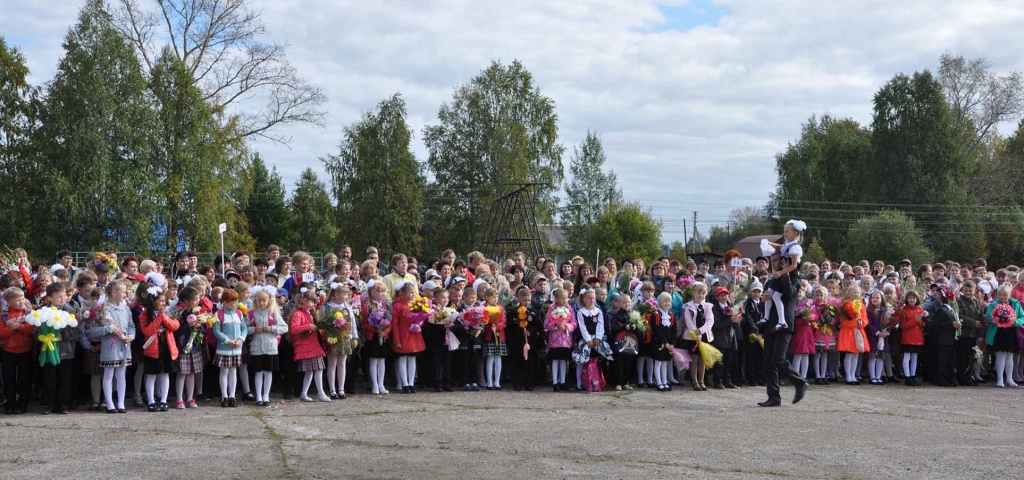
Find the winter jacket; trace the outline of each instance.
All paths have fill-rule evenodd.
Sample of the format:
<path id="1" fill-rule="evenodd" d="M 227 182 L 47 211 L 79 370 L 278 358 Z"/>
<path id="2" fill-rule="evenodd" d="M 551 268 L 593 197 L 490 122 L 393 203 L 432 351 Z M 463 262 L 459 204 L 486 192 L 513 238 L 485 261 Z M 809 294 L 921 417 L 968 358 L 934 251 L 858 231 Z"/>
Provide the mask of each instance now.
<path id="1" fill-rule="evenodd" d="M 920 306 L 905 306 L 898 311 L 894 315 L 897 321 L 901 332 L 900 337 L 902 345 L 920 346 L 924 345 L 924 338 L 923 329 L 925 323 L 922 316 L 925 312 L 924 308 Z"/>
<path id="2" fill-rule="evenodd" d="M 178 348 L 173 334 L 178 330 L 180 324 L 178 320 L 169 316 L 165 313 L 158 314 L 155 319 L 150 319 L 150 312 L 144 310 L 139 317 L 141 330 L 146 342 L 154 335 L 163 335 L 164 339 L 167 343 L 172 361 L 178 359 Z M 160 359 L 160 338 L 157 337 L 144 348 L 144 355 L 149 358 Z"/>
<path id="3" fill-rule="evenodd" d="M 326 354 L 320 343 L 318 334 L 312 314 L 307 310 L 303 308 L 296 308 L 291 314 L 289 332 L 291 336 L 294 347 L 294 360 L 298 361 L 325 356 Z"/>
<path id="4" fill-rule="evenodd" d="M 3 351 L 15 354 L 25 353 L 30 351 L 35 340 L 35 327 L 25 322 L 22 317 L 32 313 L 19 310 L 9 310 L 6 318 L 0 324 L 0 339 L 3 345 Z M 18 319 L 19 324 L 17 330 L 11 328 L 7 325 L 7 321 Z"/>
<path id="5" fill-rule="evenodd" d="M 392 350 L 399 355 L 409 355 L 421 352 L 425 350 L 425 345 L 421 333 L 411 332 L 410 329 L 412 323 L 410 310 L 408 304 L 402 300 L 398 300 L 393 303 L 392 310 Z"/>
<path id="6" fill-rule="evenodd" d="M 242 353 L 242 346 L 231 346 L 227 345 L 228 341 L 240 340 L 244 341 L 247 337 L 248 333 L 247 323 L 243 318 L 240 310 L 225 310 L 221 309 L 216 315 L 218 320 L 213 327 L 213 333 L 217 340 L 217 346 L 216 351 L 217 355 L 226 356 L 240 356 Z"/>
<path id="7" fill-rule="evenodd" d="M 278 311 L 262 310 L 255 310 L 250 312 L 248 320 L 252 339 L 250 346 L 250 355 L 277 355 L 280 337 L 289 331 L 288 325 L 284 320 Z M 255 333 L 255 327 L 265 327 L 272 326 L 274 331 L 268 332 Z"/>
<path id="8" fill-rule="evenodd" d="M 93 342 L 101 342 L 100 362 L 106 362 L 132 360 L 131 345 L 123 343 L 122 337 L 134 340 L 136 332 L 130 309 L 127 303 L 123 302 L 117 305 L 106 304 L 103 308 L 103 318 L 102 325 L 96 328 L 91 328 L 87 333 Z M 115 324 L 121 331 L 121 336 L 113 334 Z"/>

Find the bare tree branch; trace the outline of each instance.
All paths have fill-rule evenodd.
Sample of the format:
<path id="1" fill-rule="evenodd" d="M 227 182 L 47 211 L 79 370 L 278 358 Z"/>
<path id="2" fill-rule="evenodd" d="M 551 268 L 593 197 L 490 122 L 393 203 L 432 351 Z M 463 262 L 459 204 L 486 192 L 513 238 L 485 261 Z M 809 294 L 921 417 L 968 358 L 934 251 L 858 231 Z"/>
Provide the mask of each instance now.
<path id="1" fill-rule="evenodd" d="M 115 22 L 117 29 L 130 40 L 150 69 L 164 44 L 156 39 L 163 39 L 195 78 L 206 100 L 222 111 L 234 110 L 244 136 L 256 136 L 287 144 L 288 138 L 271 133 L 276 126 L 292 123 L 309 123 L 322 126 L 325 113 L 322 108 L 327 99 L 321 89 L 301 79 L 286 57 L 286 45 L 259 40 L 267 31 L 258 11 L 249 8 L 246 0 L 155 0 L 157 8 L 149 11 L 139 6 L 138 0 L 116 0 Z M 254 109 L 252 102 L 260 103 Z"/>
<path id="2" fill-rule="evenodd" d="M 967 148 L 968 152 L 973 152 L 976 148 L 987 145 L 986 139 L 998 123 L 1018 119 L 1024 112 L 1024 80 L 1019 72 L 1011 72 L 1003 77 L 991 72 L 991 64 L 984 58 L 968 59 L 945 52 L 940 59 L 939 78 L 944 88 L 957 126 L 973 135 Z"/>

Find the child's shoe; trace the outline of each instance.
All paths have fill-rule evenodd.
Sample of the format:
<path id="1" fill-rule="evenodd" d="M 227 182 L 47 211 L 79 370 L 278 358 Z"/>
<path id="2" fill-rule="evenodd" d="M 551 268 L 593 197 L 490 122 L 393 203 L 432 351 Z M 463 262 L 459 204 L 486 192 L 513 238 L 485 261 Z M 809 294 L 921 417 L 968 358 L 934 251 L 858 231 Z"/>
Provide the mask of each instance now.
<path id="1" fill-rule="evenodd" d="M 180 400 L 179 399 L 176 403 L 175 409 L 182 410 L 186 409 L 184 401 Z"/>

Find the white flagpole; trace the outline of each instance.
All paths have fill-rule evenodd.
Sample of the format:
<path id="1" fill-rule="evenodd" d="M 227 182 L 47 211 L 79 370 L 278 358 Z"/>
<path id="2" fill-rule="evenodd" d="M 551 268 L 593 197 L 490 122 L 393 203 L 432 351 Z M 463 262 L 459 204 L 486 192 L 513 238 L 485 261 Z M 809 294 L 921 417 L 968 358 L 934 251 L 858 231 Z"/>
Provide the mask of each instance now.
<path id="1" fill-rule="evenodd" d="M 224 256 L 225 251 L 224 250 L 224 234 L 227 229 L 227 224 L 222 222 L 219 226 L 220 239 L 221 247 L 221 277 L 224 277 L 225 273 Z"/>

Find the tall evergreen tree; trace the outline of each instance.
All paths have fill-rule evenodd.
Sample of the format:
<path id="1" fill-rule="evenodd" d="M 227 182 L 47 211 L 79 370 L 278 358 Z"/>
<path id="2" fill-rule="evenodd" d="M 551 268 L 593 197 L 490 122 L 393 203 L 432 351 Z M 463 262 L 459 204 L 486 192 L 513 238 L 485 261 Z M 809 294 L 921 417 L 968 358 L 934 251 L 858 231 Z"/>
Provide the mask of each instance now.
<path id="1" fill-rule="evenodd" d="M 296 185 L 289 203 L 289 207 L 291 228 L 294 236 L 289 245 L 306 251 L 325 252 L 333 251 L 338 232 L 335 222 L 334 209 L 324 183 L 319 180 L 316 174 L 311 168 L 307 168 L 302 173 Z"/>
<path id="2" fill-rule="evenodd" d="M 25 180 L 36 178 L 37 161 L 30 146 L 30 141 L 38 110 L 38 90 L 28 84 L 27 77 L 29 72 L 24 55 L 15 46 L 8 46 L 4 38 L 0 35 L 0 173 L 0 193 L 0 211 L 4 212 L 7 228 L 0 229 L 0 244 L 24 246 L 32 250 L 32 232 L 35 212 L 31 209 L 22 207 L 36 197 L 37 182 Z"/>
<path id="3" fill-rule="evenodd" d="M 872 141 L 875 157 L 875 176 L 879 197 L 893 204 L 907 205 L 916 224 L 930 227 L 925 230 L 926 243 L 942 258 L 973 258 L 984 254 L 984 230 L 977 215 L 971 214 L 969 206 L 977 204 L 967 193 L 968 176 L 974 166 L 964 149 L 964 131 L 954 123 L 941 83 L 929 72 L 925 71 L 908 76 L 901 74 L 894 77 L 875 94 Z"/>
<path id="4" fill-rule="evenodd" d="M 152 239 L 159 202 L 153 197 L 158 188 L 153 149 L 156 119 L 146 91 L 146 80 L 133 50 L 113 27 L 102 0 L 89 0 L 80 13 L 78 23 L 65 37 L 63 57 L 47 94 L 35 146 L 41 154 L 38 175 L 43 187 L 34 212 L 42 223 L 34 237 L 40 248 L 49 251 L 65 246 L 77 249 L 93 249 L 116 245 L 130 250 L 147 251 Z"/>
<path id="5" fill-rule="evenodd" d="M 163 247 L 171 251 L 187 248 L 206 250 L 215 249 L 218 243 L 217 224 L 225 222 L 231 226 L 227 237 L 234 249 L 251 247 L 245 216 L 238 210 L 248 192 L 247 171 L 249 160 L 242 141 L 222 128 L 219 116 L 204 99 L 191 74 L 169 49 L 165 49 L 151 73 L 150 86 L 156 100 L 158 114 L 155 170 L 161 180 L 159 189 L 162 207 L 158 216 L 166 231 Z"/>
<path id="6" fill-rule="evenodd" d="M 557 117 L 553 100 L 541 93 L 529 71 L 518 60 L 507 66 L 495 61 L 467 84 L 456 89 L 451 102 L 443 104 L 438 113 L 438 124 L 423 129 L 424 140 L 429 153 L 428 161 L 441 191 L 446 192 L 435 211 L 437 220 L 445 223 L 450 243 L 461 251 L 473 247 L 487 219 L 490 206 L 495 198 L 505 193 L 505 183 L 539 182 L 547 186 L 537 189 L 539 198 L 538 215 L 542 222 L 552 220 L 557 201 L 554 193 L 560 186 L 563 176 L 562 154 L 565 148 L 557 142 Z"/>
<path id="7" fill-rule="evenodd" d="M 596 248 L 592 241 L 593 228 L 600 213 L 609 207 L 622 202 L 622 193 L 617 184 L 617 177 L 613 171 L 605 171 L 606 156 L 600 138 L 596 133 L 588 131 L 582 143 L 573 149 L 573 156 L 570 162 L 570 171 L 572 178 L 566 188 L 566 202 L 561 218 L 567 230 L 567 242 L 572 250 L 579 253 L 590 252 Z"/>
<path id="8" fill-rule="evenodd" d="M 379 103 L 376 111 L 367 111 L 360 121 L 345 128 L 338 155 L 322 159 L 326 169 L 330 175 L 333 193 L 338 202 L 339 223 L 344 241 L 359 250 L 373 244 L 385 252 L 419 253 L 422 239 L 424 195 L 425 182 L 421 165 L 416 159 L 410 147 L 411 131 L 406 122 L 406 106 L 401 96 L 396 94 Z"/>
<path id="9" fill-rule="evenodd" d="M 268 171 L 265 163 L 259 154 L 254 154 L 252 161 L 252 190 L 244 212 L 249 224 L 249 232 L 259 247 L 263 248 L 273 243 L 279 243 L 291 237 L 289 221 L 289 214 L 286 201 L 286 191 L 282 180 L 275 167 Z"/>

